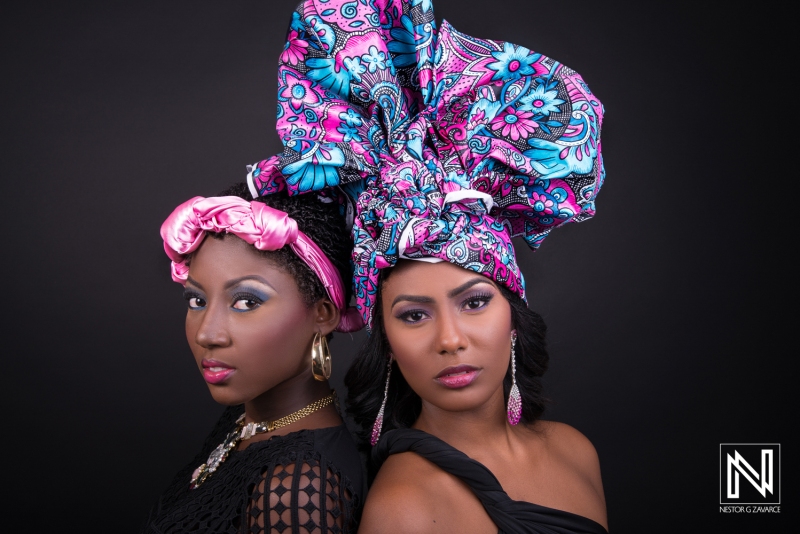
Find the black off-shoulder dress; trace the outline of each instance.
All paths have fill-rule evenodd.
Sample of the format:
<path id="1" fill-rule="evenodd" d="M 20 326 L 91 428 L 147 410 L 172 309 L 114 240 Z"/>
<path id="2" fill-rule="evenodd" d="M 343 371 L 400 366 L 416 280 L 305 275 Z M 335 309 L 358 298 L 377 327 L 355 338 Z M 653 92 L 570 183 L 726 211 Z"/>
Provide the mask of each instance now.
<path id="1" fill-rule="evenodd" d="M 575 514 L 522 501 L 514 501 L 506 493 L 492 472 L 482 464 L 437 438 L 423 431 L 414 429 L 397 429 L 386 432 L 373 450 L 373 458 L 380 466 L 390 455 L 410 451 L 414 452 L 466 483 L 480 500 L 489 516 L 498 528 L 500 534 L 608 534 L 603 526 L 592 520 Z"/>
<path id="2" fill-rule="evenodd" d="M 361 460 L 352 437 L 345 426 L 299 431 L 253 443 L 244 450 L 234 451 L 199 488 L 190 491 L 189 486 L 192 473 L 226 437 L 233 429 L 244 407 L 238 406 L 226 409 L 195 459 L 179 472 L 153 508 L 143 530 L 143 534 L 199 533 L 355 533 L 366 490 Z"/>

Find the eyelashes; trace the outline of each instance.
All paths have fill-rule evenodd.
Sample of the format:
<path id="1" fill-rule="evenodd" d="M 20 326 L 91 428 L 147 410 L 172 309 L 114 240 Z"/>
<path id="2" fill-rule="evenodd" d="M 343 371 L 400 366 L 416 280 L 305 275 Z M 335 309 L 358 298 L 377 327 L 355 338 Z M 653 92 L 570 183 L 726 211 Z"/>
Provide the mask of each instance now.
<path id="1" fill-rule="evenodd" d="M 189 309 L 194 310 L 200 309 L 205 307 L 206 303 L 200 294 L 194 291 L 186 290 L 184 293 L 183 297 L 187 302 Z"/>
<path id="2" fill-rule="evenodd" d="M 487 293 L 477 293 L 469 296 L 461 302 L 461 309 L 465 309 L 468 311 L 474 311 L 482 309 L 486 307 L 494 296 L 493 294 Z"/>
<path id="3" fill-rule="evenodd" d="M 246 292 L 235 293 L 233 297 L 233 303 L 232 308 L 238 311 L 246 311 L 254 309 L 261 305 L 267 298 Z"/>
<path id="4" fill-rule="evenodd" d="M 231 308 L 236 311 L 249 311 L 259 307 L 263 303 L 268 300 L 267 296 L 248 291 L 241 291 L 234 294 L 231 298 Z M 199 310 L 205 308 L 207 304 L 206 299 L 200 294 L 191 290 L 185 290 L 183 297 L 186 301 L 190 310 Z"/>
<path id="5" fill-rule="evenodd" d="M 404 311 L 395 316 L 402 321 L 410 324 L 414 324 L 420 322 L 425 317 L 423 316 L 428 314 L 423 310 L 414 310 L 410 310 Z"/>
<path id="6" fill-rule="evenodd" d="M 491 293 L 483 292 L 469 295 L 460 302 L 459 306 L 459 310 L 469 312 L 480 311 L 486 308 L 495 295 Z M 425 309 L 410 309 L 404 310 L 394 316 L 407 324 L 415 324 L 424 320 L 426 316 L 429 316 L 429 312 Z"/>

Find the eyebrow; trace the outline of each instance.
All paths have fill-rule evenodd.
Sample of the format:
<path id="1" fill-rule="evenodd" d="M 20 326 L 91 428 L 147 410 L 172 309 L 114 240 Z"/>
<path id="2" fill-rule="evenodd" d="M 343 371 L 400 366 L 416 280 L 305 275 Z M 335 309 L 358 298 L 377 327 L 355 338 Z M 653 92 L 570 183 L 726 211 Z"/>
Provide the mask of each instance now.
<path id="1" fill-rule="evenodd" d="M 462 293 L 475 285 L 483 283 L 491 284 L 490 280 L 482 277 L 480 278 L 474 278 L 450 291 L 446 294 L 448 298 L 452 298 Z M 391 307 L 394 307 L 399 301 L 406 301 L 418 303 L 431 303 L 435 300 L 431 297 L 412 295 L 398 295 L 393 301 Z"/>
<path id="2" fill-rule="evenodd" d="M 269 287 L 274 290 L 273 286 L 267 282 L 264 278 L 258 275 L 247 275 L 228 281 L 223 288 L 228 289 L 244 281 L 253 280 L 261 283 Z M 190 276 L 187 276 L 187 283 L 190 283 L 198 288 L 202 290 L 204 289 L 201 284 L 200 284 Z"/>
<path id="3" fill-rule="evenodd" d="M 429 297 L 410 295 L 398 295 L 393 301 L 391 307 L 394 307 L 398 302 L 402 301 L 406 301 L 418 303 L 432 303 L 433 299 Z"/>
<path id="4" fill-rule="evenodd" d="M 456 296 L 465 291 L 471 287 L 478 284 L 483 283 L 491 284 L 488 278 L 483 277 L 478 278 L 474 278 L 471 280 L 452 290 L 447 294 L 448 298 L 452 298 Z"/>
<path id="5" fill-rule="evenodd" d="M 203 288 L 201 284 L 200 284 L 190 276 L 187 275 L 187 283 L 190 283 L 200 289 L 203 290 Z"/>
<path id="6" fill-rule="evenodd" d="M 274 290 L 274 288 L 267 280 L 262 277 L 258 275 L 247 275 L 229 281 L 224 285 L 225 289 L 228 289 L 244 281 L 253 280 L 265 285 L 270 288 Z"/>

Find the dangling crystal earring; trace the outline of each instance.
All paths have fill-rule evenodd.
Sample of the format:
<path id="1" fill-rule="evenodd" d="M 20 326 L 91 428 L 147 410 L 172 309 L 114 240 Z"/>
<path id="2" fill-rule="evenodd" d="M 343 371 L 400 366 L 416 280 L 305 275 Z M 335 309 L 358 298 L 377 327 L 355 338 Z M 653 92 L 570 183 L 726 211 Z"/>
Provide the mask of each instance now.
<path id="1" fill-rule="evenodd" d="M 381 434 L 385 407 L 387 401 L 389 384 L 391 372 L 391 366 L 393 359 L 392 354 L 390 354 L 387 366 L 387 375 L 384 393 L 384 398 L 373 426 L 370 442 L 372 446 L 376 445 Z"/>
<path id="2" fill-rule="evenodd" d="M 522 406 L 521 396 L 516 381 L 515 372 L 516 374 L 515 355 L 516 331 L 512 331 L 511 338 L 511 354 L 512 376 L 512 386 L 509 394 L 507 408 L 507 418 L 510 425 L 517 425 L 521 418 L 521 404 Z"/>

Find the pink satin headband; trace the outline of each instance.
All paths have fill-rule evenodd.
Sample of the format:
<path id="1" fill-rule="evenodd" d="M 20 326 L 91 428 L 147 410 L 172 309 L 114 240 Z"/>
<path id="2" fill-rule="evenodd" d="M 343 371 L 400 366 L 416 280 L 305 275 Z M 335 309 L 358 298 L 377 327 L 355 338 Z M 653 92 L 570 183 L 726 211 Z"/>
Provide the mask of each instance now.
<path id="1" fill-rule="evenodd" d="M 196 250 L 202 242 L 206 232 L 225 232 L 233 234 L 260 250 L 273 251 L 289 245 L 297 256 L 307 264 L 323 284 L 331 300 L 341 310 L 341 320 L 336 330 L 342 332 L 356 331 L 363 326 L 363 321 L 356 309 L 347 307 L 343 282 L 338 271 L 318 246 L 297 228 L 297 223 L 284 212 L 272 208 L 261 202 L 249 202 L 236 196 L 212 197 L 206 198 L 197 196 L 178 206 L 161 226 L 160 232 L 163 239 L 165 251 L 172 261 L 172 279 L 185 285 L 189 269 L 185 262 L 186 255 Z"/>

